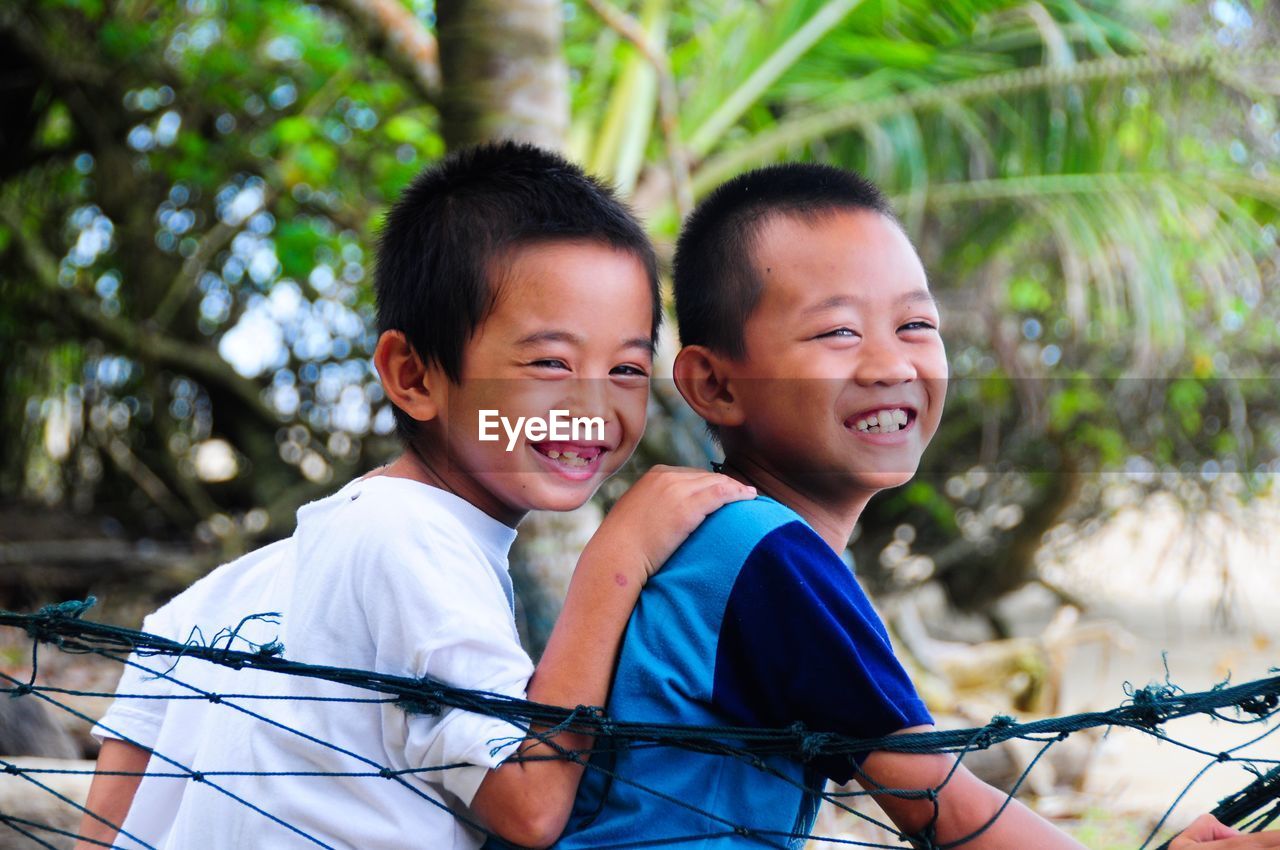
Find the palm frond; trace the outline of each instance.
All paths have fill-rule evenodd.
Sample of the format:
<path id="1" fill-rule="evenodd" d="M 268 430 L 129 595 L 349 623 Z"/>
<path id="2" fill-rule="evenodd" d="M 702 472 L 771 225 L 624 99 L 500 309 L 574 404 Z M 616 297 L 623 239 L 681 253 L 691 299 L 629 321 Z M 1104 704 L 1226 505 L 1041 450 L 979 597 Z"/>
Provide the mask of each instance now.
<path id="1" fill-rule="evenodd" d="M 758 134 L 746 143 L 707 160 L 694 176 L 694 191 L 699 194 L 745 168 L 770 160 L 789 149 L 795 149 L 843 130 L 867 128 L 873 123 L 901 113 L 933 110 L 981 98 L 1001 98 L 1020 93 L 1095 82 L 1208 73 L 1213 75 L 1218 67 L 1226 67 L 1228 60 L 1201 52 L 1189 52 L 1176 55 L 1149 55 L 1091 60 L 1063 68 L 1041 66 L 998 73 L 912 91 L 868 103 L 859 103 L 821 113 L 783 118 L 773 129 Z M 1238 62 L 1264 57 L 1233 57 Z"/>
<path id="2" fill-rule="evenodd" d="M 1194 180 L 1166 172 L 1128 172 L 1021 176 L 934 184 L 892 198 L 896 205 L 921 206 L 957 226 L 950 238 L 959 243 L 967 241 L 962 224 L 968 216 L 960 209 L 971 209 L 974 217 L 992 205 L 1011 204 L 1023 210 L 1029 220 L 1041 222 L 1061 268 L 1065 313 L 1078 328 L 1094 317 L 1111 336 L 1120 329 L 1131 329 L 1136 363 L 1152 364 L 1166 352 L 1179 352 L 1185 344 L 1191 320 L 1185 305 L 1188 285 L 1203 290 L 1214 307 L 1210 316 L 1221 315 L 1234 298 L 1256 303 L 1263 278 L 1259 267 L 1267 244 L 1255 216 L 1237 201 L 1241 194 L 1280 205 L 1280 185 L 1268 180 L 1245 181 L 1233 174 L 1197 176 Z M 1045 243 L 1024 237 L 1021 250 L 1040 254 Z M 1170 245 L 1194 245 L 1186 257 L 1176 256 Z M 1232 185 L 1234 192 L 1226 192 L 1219 181 Z"/>
<path id="3" fill-rule="evenodd" d="M 696 155 L 703 155 L 713 147 L 744 112 L 757 102 L 763 93 L 807 51 L 830 31 L 863 0 L 828 0 L 795 32 L 762 61 L 748 77 L 728 95 L 717 109 L 688 136 L 688 148 Z"/>

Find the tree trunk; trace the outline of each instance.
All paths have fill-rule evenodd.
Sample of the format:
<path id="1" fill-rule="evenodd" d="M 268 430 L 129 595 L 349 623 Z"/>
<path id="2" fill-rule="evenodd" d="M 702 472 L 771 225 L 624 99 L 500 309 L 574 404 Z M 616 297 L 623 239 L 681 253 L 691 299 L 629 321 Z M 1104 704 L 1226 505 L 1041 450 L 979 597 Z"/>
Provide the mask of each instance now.
<path id="1" fill-rule="evenodd" d="M 568 69 L 562 54 L 562 4 L 556 0 L 437 0 L 437 30 L 443 85 L 439 104 L 443 134 L 448 148 L 455 150 L 468 145 L 502 139 L 526 141 L 554 151 L 564 149 L 569 123 Z M 519 600 L 522 634 L 526 646 L 535 659 L 542 651 L 560 608 L 576 558 L 599 522 L 599 511 L 590 506 L 568 514 L 533 513 L 523 522 L 511 558 L 512 577 Z"/>
<path id="2" fill-rule="evenodd" d="M 556 0 L 438 0 L 437 7 L 437 29 L 444 86 L 440 106 L 445 142 L 450 149 L 497 139 L 512 139 L 530 142 L 554 150 L 564 147 L 569 117 L 568 70 L 562 55 L 562 5 Z"/>

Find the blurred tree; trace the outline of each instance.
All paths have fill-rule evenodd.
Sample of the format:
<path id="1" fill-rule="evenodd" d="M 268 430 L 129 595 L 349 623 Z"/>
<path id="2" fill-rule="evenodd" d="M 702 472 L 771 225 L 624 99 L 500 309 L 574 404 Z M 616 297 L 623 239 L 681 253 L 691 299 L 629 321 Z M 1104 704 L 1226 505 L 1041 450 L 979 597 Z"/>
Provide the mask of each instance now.
<path id="1" fill-rule="evenodd" d="M 293 508 L 389 455 L 391 420 L 372 372 L 368 262 L 379 214 L 414 173 L 453 145 L 509 134 L 560 147 L 630 195 L 664 245 L 696 196 L 747 166 L 785 158 L 814 158 L 862 169 L 892 193 L 943 298 L 955 377 L 946 425 L 917 482 L 872 504 L 853 549 L 861 571 L 880 591 L 940 580 L 955 603 L 976 611 L 1032 578 L 1044 535 L 1156 487 L 1198 503 L 1225 495 L 1224 480 L 1254 486 L 1274 470 L 1280 423 L 1270 382 L 1276 358 L 1275 248 L 1277 128 L 1274 6 L 1224 0 L 1159 7 L 1067 0 L 933 4 L 915 0 L 637 1 L 459 3 L 422 0 L 331 0 L 308 6 L 277 0 L 15 0 L 0 8 L 0 358 L 5 390 L 0 403 L 0 498 L 97 518 L 85 534 L 196 542 L 171 583 L 291 527 Z M 666 385 L 659 385 L 643 458 L 703 463 L 711 446 Z M 12 566 L 82 559 L 84 549 L 9 547 L 0 559 Z M 30 540 L 30 512 L 8 511 L 0 536 Z"/>

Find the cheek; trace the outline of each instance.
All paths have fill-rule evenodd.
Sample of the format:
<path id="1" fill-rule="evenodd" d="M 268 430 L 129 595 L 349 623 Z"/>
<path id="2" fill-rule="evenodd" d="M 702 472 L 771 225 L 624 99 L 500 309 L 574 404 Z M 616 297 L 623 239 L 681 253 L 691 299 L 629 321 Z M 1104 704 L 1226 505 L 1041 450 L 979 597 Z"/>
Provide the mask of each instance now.
<path id="1" fill-rule="evenodd" d="M 649 395 L 647 391 L 633 390 L 617 390 L 613 406 L 622 429 L 622 437 L 623 445 L 636 445 L 643 434 L 646 424 Z"/>
<path id="2" fill-rule="evenodd" d="M 576 400 L 577 396 L 569 382 L 545 381 L 529 378 L 488 382 L 482 402 L 477 406 L 498 411 L 498 415 L 505 417 L 514 423 L 518 417 L 547 419 L 552 409 L 565 409 L 576 415 L 580 407 Z"/>
<path id="3" fill-rule="evenodd" d="M 945 384 L 949 374 L 949 366 L 945 349 L 940 338 L 935 347 L 929 354 L 922 366 L 921 372 L 930 380 L 940 380 Z"/>
<path id="4" fill-rule="evenodd" d="M 929 399 L 929 412 L 927 420 L 926 438 L 932 437 L 938 429 L 944 413 L 948 382 L 946 377 L 932 378 L 927 380 Z"/>

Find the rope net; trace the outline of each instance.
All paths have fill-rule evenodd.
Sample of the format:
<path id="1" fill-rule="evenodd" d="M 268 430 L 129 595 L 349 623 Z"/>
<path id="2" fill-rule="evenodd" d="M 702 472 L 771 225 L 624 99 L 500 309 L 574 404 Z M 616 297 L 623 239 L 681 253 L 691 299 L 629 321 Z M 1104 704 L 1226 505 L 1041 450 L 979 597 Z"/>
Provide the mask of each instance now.
<path id="1" fill-rule="evenodd" d="M 318 747 L 330 747 L 350 757 L 352 770 L 281 774 L 391 782 L 435 806 L 444 807 L 409 780 L 413 776 L 462 766 L 449 764 L 398 771 L 247 708 L 245 704 L 272 697 L 251 693 L 213 693 L 171 675 L 179 660 L 192 658 L 235 669 L 304 677 L 350 686 L 357 695 L 350 698 L 315 697 L 327 702 L 388 703 L 405 712 L 435 714 L 454 708 L 504 720 L 553 749 L 556 755 L 510 756 L 518 760 L 561 758 L 574 760 L 668 803 L 687 807 L 705 819 L 706 829 L 694 835 L 648 839 L 639 837 L 625 847 L 677 845 L 688 840 L 727 839 L 724 846 L 798 847 L 802 845 L 900 848 L 903 842 L 928 850 L 962 847 L 980 836 L 1000 817 L 1037 764 L 1054 745 L 1085 729 L 1127 727 L 1204 757 L 1206 764 L 1187 781 L 1138 849 L 1153 848 L 1169 816 L 1192 788 L 1212 770 L 1231 763 L 1247 772 L 1247 786 L 1221 801 L 1213 813 L 1223 822 L 1245 831 L 1260 831 L 1280 818 L 1280 760 L 1252 754 L 1280 725 L 1269 722 L 1280 712 L 1280 675 L 1236 685 L 1224 683 L 1204 692 L 1188 693 L 1170 683 L 1126 690 L 1129 698 L 1114 709 L 1022 722 L 1000 715 L 980 727 L 860 739 L 793 726 L 783 729 L 693 726 L 615 721 L 597 707 L 558 708 L 487 692 L 455 688 L 431 679 L 413 679 L 360 670 L 296 663 L 285 658 L 280 643 L 254 644 L 238 634 L 249 620 L 272 622 L 272 614 L 255 615 L 205 641 L 196 630 L 187 642 L 81 619 L 93 599 L 48 606 L 31 615 L 0 611 L 0 625 L 22 629 L 32 640 L 31 673 L 26 682 L 0 670 L 0 692 L 14 698 L 37 700 L 91 725 L 96 720 L 77 707 L 86 699 L 155 699 L 155 695 L 78 690 L 37 684 L 41 644 L 69 653 L 90 654 L 137 667 L 131 657 L 172 659 L 168 672 L 147 671 L 177 687 L 166 699 L 200 700 L 245 714 Z M 827 788 L 818 795 L 822 802 L 883 829 L 900 843 L 878 843 L 816 834 L 755 829 L 734 819 L 733 812 L 708 812 L 610 771 L 586 751 L 567 751 L 552 739 L 567 730 L 595 736 L 594 753 L 629 747 L 670 747 L 741 760 L 762 772 L 762 781 L 797 782 L 766 763 L 771 755 L 807 762 L 820 757 L 847 757 L 876 750 L 954 755 L 959 766 L 967 754 L 1013 740 L 1031 741 L 1037 749 L 993 818 L 969 835 L 944 845 L 932 839 L 929 827 L 914 835 L 903 834 L 882 818 L 853 807 L 858 799 L 886 796 L 934 800 L 956 771 L 932 790 Z M 220 785 L 222 779 L 245 772 L 203 770 L 154 750 L 147 772 L 122 775 L 205 783 L 316 847 L 329 847 L 325 840 L 271 813 L 269 801 L 243 799 Z M 1245 727 L 1246 740 L 1225 751 L 1211 751 L 1167 734 L 1165 724 L 1194 714 Z M 56 774 L 90 774 L 94 771 L 31 766 L 0 758 L 0 769 L 104 824 L 108 822 L 53 786 Z M 37 846 L 59 850 L 77 835 L 65 828 L 0 810 L 0 822 Z M 481 834 L 493 835 L 464 813 L 449 812 Z M 152 846 L 122 831 L 139 847 Z M 88 845 L 112 846 L 83 838 Z"/>

